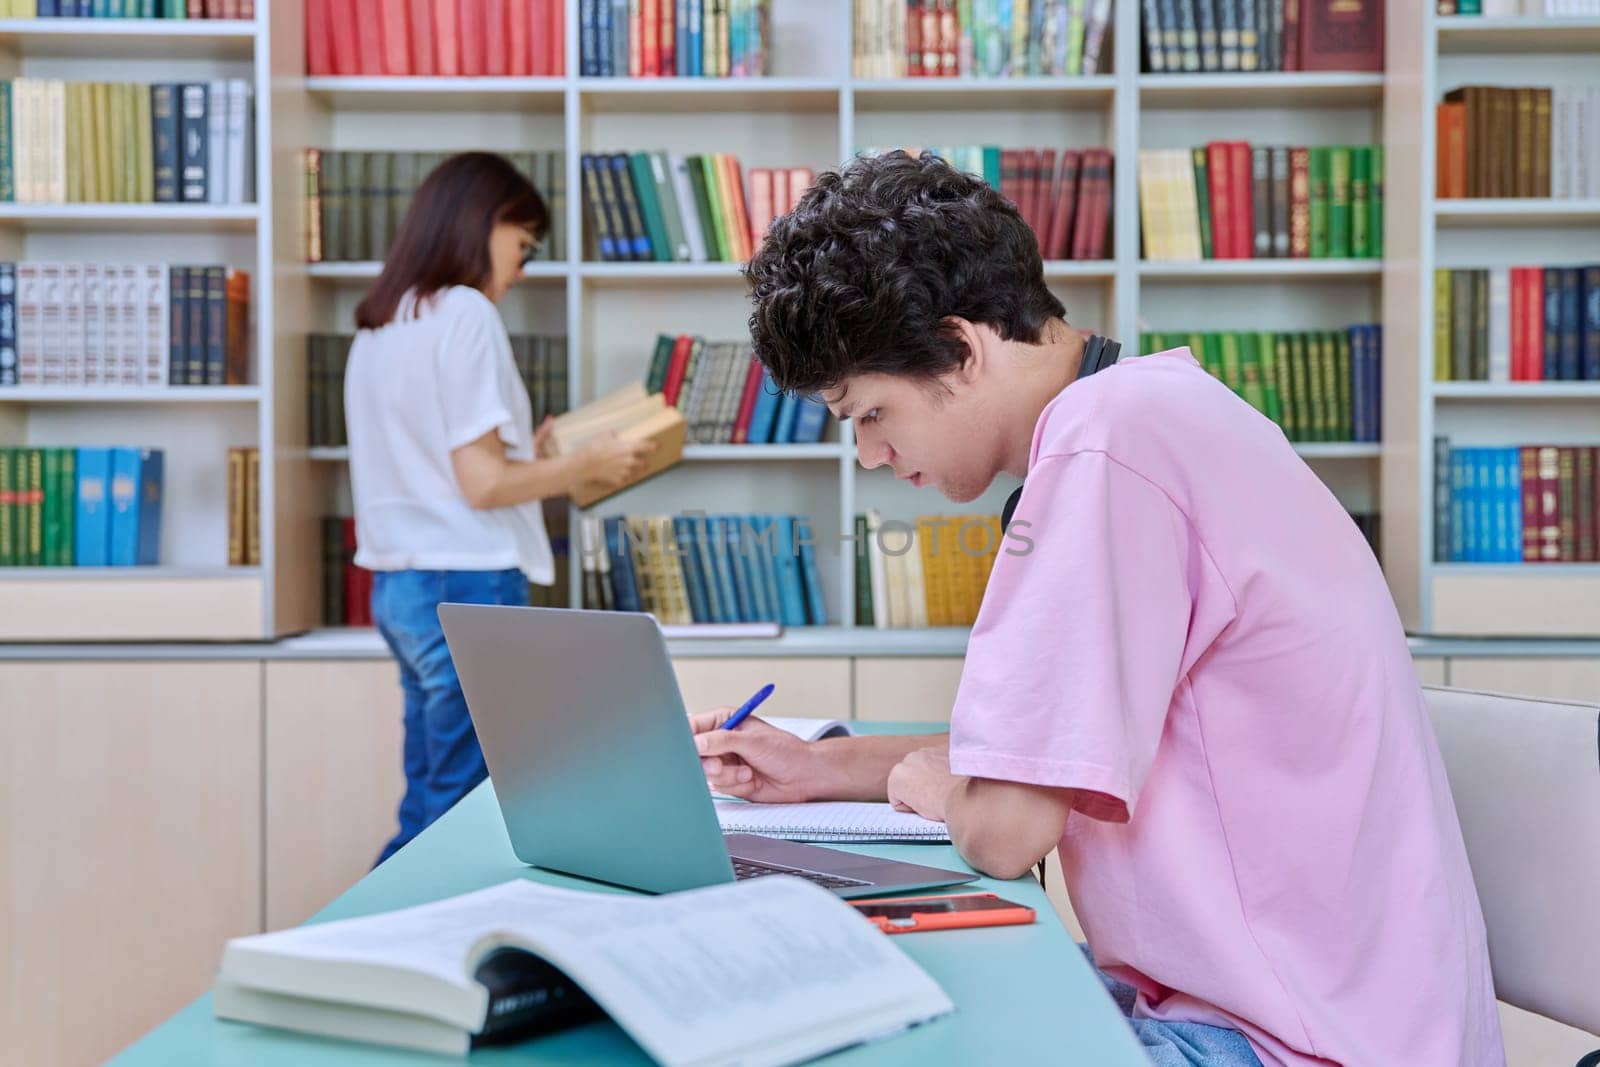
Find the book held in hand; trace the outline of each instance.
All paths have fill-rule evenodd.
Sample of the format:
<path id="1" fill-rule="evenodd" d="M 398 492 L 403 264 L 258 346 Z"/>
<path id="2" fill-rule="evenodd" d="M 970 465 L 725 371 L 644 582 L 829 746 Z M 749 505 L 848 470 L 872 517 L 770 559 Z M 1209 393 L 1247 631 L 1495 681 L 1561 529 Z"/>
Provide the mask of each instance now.
<path id="1" fill-rule="evenodd" d="M 655 1060 L 666 1065 L 737 1064 L 754 1067 L 795 1063 L 894 1033 L 949 1013 L 954 1005 L 931 977 L 841 899 L 810 883 L 782 875 L 653 897 L 559 889 L 521 880 L 405 910 L 232 939 L 225 950 L 213 997 L 217 1017 L 307 1033 L 461 1055 L 475 1044 L 511 1040 L 587 1022 L 602 1010 Z"/>
<path id="2" fill-rule="evenodd" d="M 609 486 L 594 482 L 586 483 L 573 490 L 572 499 L 580 507 L 588 507 L 681 461 L 686 434 L 686 423 L 681 413 L 666 404 L 661 394 L 647 394 L 642 383 L 634 382 L 589 404 L 556 417 L 545 447 L 548 456 L 572 455 L 603 434 L 614 433 L 627 440 L 653 440 L 657 446 L 645 459 L 641 471 L 626 484 Z"/>

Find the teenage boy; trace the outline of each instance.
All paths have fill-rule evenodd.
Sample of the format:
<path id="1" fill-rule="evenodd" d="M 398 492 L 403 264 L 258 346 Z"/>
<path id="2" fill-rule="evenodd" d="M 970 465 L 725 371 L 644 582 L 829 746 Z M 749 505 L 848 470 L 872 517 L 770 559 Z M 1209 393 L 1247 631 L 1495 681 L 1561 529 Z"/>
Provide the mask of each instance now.
<path id="1" fill-rule="evenodd" d="M 749 266 L 755 351 L 781 389 L 821 395 L 854 429 L 861 463 L 970 502 L 1004 472 L 1025 478 L 1010 536 L 1003 542 L 971 637 L 948 736 L 847 738 L 805 744 L 757 720 L 718 731 L 725 710 L 694 717 L 705 774 L 716 789 L 757 801 L 883 799 L 945 823 L 965 860 L 993 877 L 1018 878 L 1055 847 L 1095 962 L 1157 1065 L 1479 1067 L 1504 1063 L 1480 910 L 1447 782 L 1400 623 L 1377 563 L 1353 522 L 1275 427 L 1200 368 L 1185 348 L 1129 360 L 1076 381 L 1084 343 L 1045 284 L 1035 239 L 1014 208 L 988 186 L 931 156 L 894 153 L 823 174 L 792 213 L 776 221 Z"/>

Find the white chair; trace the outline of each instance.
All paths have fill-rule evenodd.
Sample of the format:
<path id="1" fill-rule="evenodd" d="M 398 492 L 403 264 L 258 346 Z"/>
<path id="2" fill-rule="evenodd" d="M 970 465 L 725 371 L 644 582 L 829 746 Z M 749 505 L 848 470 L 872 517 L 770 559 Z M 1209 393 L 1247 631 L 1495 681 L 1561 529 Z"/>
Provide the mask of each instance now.
<path id="1" fill-rule="evenodd" d="M 1600 1033 L 1600 706 L 1549 701 L 1430 687 L 1424 694 L 1441 749 L 1485 919 L 1496 996 L 1510 1004 L 1593 1033 Z M 1577 1067 L 1598 1067 L 1599 1050 L 1584 1057 Z"/>

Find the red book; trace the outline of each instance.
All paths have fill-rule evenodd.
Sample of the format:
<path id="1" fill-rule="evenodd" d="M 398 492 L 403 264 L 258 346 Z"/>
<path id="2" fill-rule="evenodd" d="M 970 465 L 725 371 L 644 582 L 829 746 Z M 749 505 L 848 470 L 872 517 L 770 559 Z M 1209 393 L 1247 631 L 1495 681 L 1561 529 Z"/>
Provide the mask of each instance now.
<path id="1" fill-rule="evenodd" d="M 1309 258 L 1309 149 L 1303 146 L 1289 148 L 1290 174 L 1290 253 L 1292 258 Z"/>
<path id="2" fill-rule="evenodd" d="M 488 0 L 458 0 L 460 63 L 460 74 L 464 76 L 483 76 L 486 72 L 485 37 L 485 5 Z"/>
<path id="3" fill-rule="evenodd" d="M 1233 196 L 1231 191 L 1229 149 L 1228 143 L 1212 141 L 1206 145 L 1208 185 L 1211 214 L 1213 257 L 1217 260 L 1239 258 L 1233 249 L 1234 225 L 1232 219 Z"/>
<path id="4" fill-rule="evenodd" d="M 905 69 L 906 76 L 922 76 L 922 66 L 921 31 L 922 23 L 920 9 L 921 0 L 906 0 L 906 38 Z"/>
<path id="5" fill-rule="evenodd" d="M 749 172 L 751 208 L 751 227 L 758 239 L 764 236 L 774 217 L 774 171 L 764 168 L 754 168 Z"/>
<path id="6" fill-rule="evenodd" d="M 772 177 L 772 195 L 774 218 L 787 214 L 792 208 L 792 203 L 790 189 L 790 172 L 782 168 L 778 168 L 771 171 Z"/>
<path id="7" fill-rule="evenodd" d="M 1229 142 L 1229 183 L 1232 202 L 1230 206 L 1233 226 L 1230 242 L 1235 258 L 1251 258 L 1253 247 L 1253 209 L 1251 157 L 1250 145 L 1246 142 Z"/>
<path id="8" fill-rule="evenodd" d="M 1301 5 L 1305 0 L 1283 0 L 1283 22 L 1281 39 L 1282 59 L 1281 69 L 1285 71 L 1301 71 L 1300 42 Z"/>
<path id="9" fill-rule="evenodd" d="M 630 0 L 628 7 L 629 12 L 628 27 L 628 58 L 629 66 L 628 73 L 630 77 L 641 77 L 643 72 L 643 38 L 642 3 L 637 0 Z"/>
<path id="10" fill-rule="evenodd" d="M 663 397 L 667 404 L 676 407 L 685 374 L 687 361 L 692 345 L 692 337 L 688 335 L 679 335 L 675 340 L 663 389 Z"/>
<path id="11" fill-rule="evenodd" d="M 559 77 L 564 74 L 566 49 L 565 40 L 565 0 L 542 0 L 547 5 L 550 30 L 547 41 L 548 57 L 545 67 L 545 73 Z"/>
<path id="12" fill-rule="evenodd" d="M 532 0 L 505 0 L 508 4 L 507 61 L 508 73 L 513 76 L 528 76 L 533 74 L 533 55 L 530 42 L 534 12 Z"/>
<path id="13" fill-rule="evenodd" d="M 959 72 L 959 29 L 954 0 L 940 0 L 938 5 L 940 32 L 942 69 L 940 73 L 944 76 L 956 76 Z"/>
<path id="14" fill-rule="evenodd" d="M 1052 211 L 1046 244 L 1046 259 L 1065 259 L 1077 204 L 1080 161 L 1080 152 L 1068 149 L 1062 152 L 1059 177 L 1055 185 L 1055 204 Z"/>
<path id="15" fill-rule="evenodd" d="M 660 42 L 661 72 L 663 76 L 677 76 L 676 57 L 678 44 L 676 40 L 675 11 L 675 0 L 660 0 Z"/>
<path id="16" fill-rule="evenodd" d="M 329 36 L 334 66 L 334 73 L 340 75 L 357 75 L 361 73 L 357 42 L 355 5 L 347 0 L 319 0 L 327 5 L 326 29 Z"/>
<path id="17" fill-rule="evenodd" d="M 1001 159 L 1000 174 L 1000 194 L 1022 212 L 1024 203 L 1021 187 L 1021 179 L 1023 163 L 1022 151 L 1018 149 L 1002 149 L 1000 155 Z"/>
<path id="18" fill-rule="evenodd" d="M 1089 220 L 1091 224 L 1086 259 L 1102 259 L 1108 257 L 1107 238 L 1112 211 L 1113 195 L 1114 159 L 1111 149 L 1097 149 L 1096 179 L 1098 194 L 1095 210 Z"/>
<path id="19" fill-rule="evenodd" d="M 508 3 L 517 0 L 480 0 L 483 6 L 484 50 L 484 66 L 483 73 L 489 76 L 505 76 L 509 71 L 507 52 L 509 42 Z"/>
<path id="20" fill-rule="evenodd" d="M 189 19 L 202 19 L 206 17 L 204 5 L 204 0 L 187 0 L 186 7 L 186 14 Z"/>
<path id="21" fill-rule="evenodd" d="M 1041 253 L 1043 254 L 1050 229 L 1056 201 L 1054 193 L 1057 170 L 1057 154 L 1056 149 L 1040 149 L 1041 170 L 1034 211 L 1037 223 L 1037 238 Z"/>
<path id="22" fill-rule="evenodd" d="M 750 216 L 746 203 L 742 173 L 738 158 L 730 154 L 721 154 L 717 157 L 719 162 L 728 172 L 728 182 L 734 202 L 731 206 L 731 215 L 735 223 L 744 225 L 745 232 L 739 236 L 740 252 L 740 261 L 748 260 L 753 253 L 756 239 L 750 232 Z"/>
<path id="23" fill-rule="evenodd" d="M 1510 283 L 1510 380 L 1515 381 L 1525 381 L 1525 324 L 1524 320 L 1525 298 L 1524 290 L 1526 281 L 1524 268 L 1513 267 L 1509 269 Z"/>
<path id="24" fill-rule="evenodd" d="M 921 5 L 922 22 L 921 31 L 922 57 L 922 75 L 936 77 L 942 75 L 942 49 L 938 8 L 938 0 L 922 0 Z"/>
<path id="25" fill-rule="evenodd" d="M 412 73 L 419 76 L 433 76 L 436 72 L 433 27 L 433 20 L 431 0 L 409 0 L 411 57 Z"/>
<path id="26" fill-rule="evenodd" d="M 1524 323 L 1525 334 L 1524 343 L 1526 381 L 1543 381 L 1545 336 L 1544 327 L 1545 272 L 1540 268 L 1523 268 L 1528 280 L 1525 288 Z"/>
<path id="27" fill-rule="evenodd" d="M 335 73 L 332 36 L 330 23 L 331 15 L 330 7 L 335 0 L 306 0 L 305 14 L 306 18 L 307 73 L 312 76 L 331 75 Z"/>
<path id="28" fill-rule="evenodd" d="M 393 76 L 407 76 L 415 73 L 411 66 L 410 45 L 406 0 L 382 0 L 382 35 L 384 58 L 384 73 Z"/>
<path id="29" fill-rule="evenodd" d="M 660 0 L 640 0 L 640 18 L 642 34 L 641 74 L 648 77 L 659 76 L 661 72 L 660 27 Z"/>
<path id="30" fill-rule="evenodd" d="M 1559 449 L 1555 447 L 1539 447 L 1538 452 L 1540 507 L 1540 560 L 1545 561 L 1559 561 L 1561 557 L 1561 542 L 1559 496 Z"/>
<path id="31" fill-rule="evenodd" d="M 784 211 L 785 214 L 793 211 L 799 200 L 816 178 L 811 168 L 799 167 L 788 169 L 788 197 Z"/>
<path id="32" fill-rule="evenodd" d="M 1437 198 L 1463 198 L 1467 195 L 1466 184 L 1466 106 L 1460 102 L 1446 102 L 1436 106 L 1436 140 L 1437 148 L 1435 188 Z"/>
<path id="33" fill-rule="evenodd" d="M 382 0 L 346 0 L 346 5 L 356 9 L 356 37 L 359 60 L 359 74 L 380 76 L 385 73 L 382 21 Z"/>
<path id="34" fill-rule="evenodd" d="M 1083 155 L 1076 214 L 1078 218 L 1075 226 L 1070 259 L 1085 260 L 1100 258 L 1103 254 L 1104 223 L 1099 226 L 1101 243 L 1098 247 L 1095 242 L 1097 226 L 1096 217 L 1101 211 L 1101 176 L 1103 149 L 1086 149 Z"/>
<path id="35" fill-rule="evenodd" d="M 748 431 L 754 407 L 757 401 L 762 377 L 762 365 L 758 359 L 751 358 L 732 433 L 732 443 L 746 443 L 748 439 Z"/>
<path id="36" fill-rule="evenodd" d="M 1307 71 L 1356 71 L 1381 72 L 1384 68 L 1383 26 L 1384 22 L 1384 0 L 1299 0 L 1299 69 Z"/>
<path id="37" fill-rule="evenodd" d="M 1039 231 L 1038 219 L 1036 213 L 1041 167 L 1040 153 L 1038 149 L 1019 149 L 1021 163 L 1016 203 L 1024 221 L 1035 233 L 1037 242 Z"/>
<path id="38" fill-rule="evenodd" d="M 460 23 L 458 17 L 457 0 L 432 0 L 434 15 L 433 25 L 435 40 L 436 69 L 439 76 L 457 76 L 461 71 Z"/>

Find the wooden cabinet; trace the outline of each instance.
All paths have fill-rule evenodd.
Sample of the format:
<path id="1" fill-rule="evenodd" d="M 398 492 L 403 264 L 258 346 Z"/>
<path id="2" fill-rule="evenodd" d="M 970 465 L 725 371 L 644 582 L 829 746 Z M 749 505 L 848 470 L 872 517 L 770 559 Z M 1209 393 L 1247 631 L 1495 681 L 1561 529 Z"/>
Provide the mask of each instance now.
<path id="1" fill-rule="evenodd" d="M 851 695 L 851 662 L 844 658 L 697 658 L 674 659 L 673 665 L 686 710 L 692 713 L 727 704 L 739 705 L 767 682 L 775 683 L 775 693 L 762 705 L 761 714 L 845 719 L 850 717 Z"/>
<path id="2" fill-rule="evenodd" d="M 265 920 L 268 930 L 300 923 L 359 880 L 370 869 L 380 850 L 398 827 L 397 808 L 405 786 L 402 764 L 403 698 L 394 661 L 372 659 L 353 661 L 270 661 L 265 664 L 266 881 Z"/>
<path id="3" fill-rule="evenodd" d="M 0 924 L 0 1064 L 78 1065 L 101 1062 L 209 987 L 226 939 L 261 929 L 261 662 L 0 662 Z"/>
<path id="4" fill-rule="evenodd" d="M 964 659 L 956 657 L 859 658 L 855 664 L 854 705 L 856 718 L 864 720 L 928 722 L 948 722 L 960 679 Z"/>

